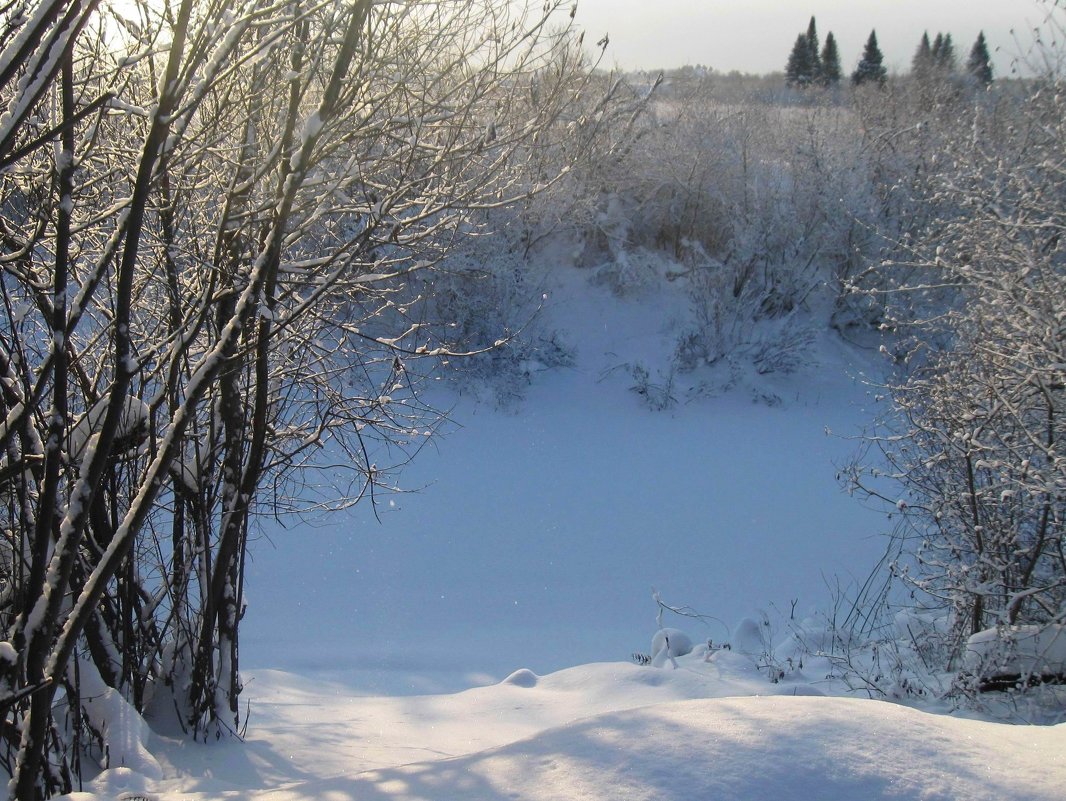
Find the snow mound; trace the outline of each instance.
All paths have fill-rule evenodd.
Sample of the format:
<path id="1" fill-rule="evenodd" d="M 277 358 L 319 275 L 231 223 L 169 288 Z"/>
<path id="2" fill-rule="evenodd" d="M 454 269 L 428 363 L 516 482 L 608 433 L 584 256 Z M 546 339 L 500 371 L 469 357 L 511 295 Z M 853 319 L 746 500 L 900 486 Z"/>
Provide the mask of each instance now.
<path id="1" fill-rule="evenodd" d="M 732 649 L 747 654 L 761 654 L 767 652 L 768 646 L 764 632 L 764 625 L 752 618 L 748 617 L 741 620 L 734 629 L 732 637 Z"/>
<path id="2" fill-rule="evenodd" d="M 309 781 L 289 788 L 282 794 L 268 789 L 245 796 L 250 799 L 283 798 L 462 799 L 466 801 L 502 801 L 506 799 L 589 801 L 607 799 L 635 801 L 690 801 L 694 799 L 729 799 L 733 801 L 831 801 L 965 798 L 969 801 L 1059 801 L 1066 771 L 1061 755 L 1066 745 L 1066 726 L 1034 728 L 948 718 L 882 702 L 834 698 L 753 697 L 689 700 L 600 715 L 573 722 L 502 747 L 457 758 L 410 764 Z"/>
<path id="3" fill-rule="evenodd" d="M 144 774 L 123 767 L 106 770 L 90 783 L 93 792 L 108 798 L 114 798 L 118 801 L 133 801 L 141 799 L 145 801 L 157 801 L 157 796 L 148 790 L 148 781 Z"/>
<path id="4" fill-rule="evenodd" d="M 801 697 L 828 685 L 770 683 L 751 659 L 733 651 L 699 648 L 676 660 L 678 668 L 661 670 L 621 662 L 588 664 L 541 676 L 527 669 L 516 670 L 505 682 L 448 695 L 385 697 L 358 696 L 349 688 L 273 670 L 248 677 L 254 715 L 245 739 L 199 745 L 180 738 L 153 738 L 166 778 L 153 781 L 121 768 L 109 770 L 73 801 L 110 801 L 137 796 L 160 801 L 313 801 L 317 799 L 375 799 L 379 801 L 501 801 L 518 798 L 528 801 L 602 801 L 686 801 L 710 799 L 737 801 L 885 801 L 889 800 L 1058 801 L 1066 781 L 1066 726 L 1017 726 L 947 717 L 884 702 L 838 697 Z"/>
<path id="5" fill-rule="evenodd" d="M 652 639 L 651 652 L 654 657 L 669 646 L 669 655 L 676 657 L 690 654 L 693 648 L 693 643 L 690 637 L 684 632 L 675 628 L 664 628 L 657 631 Z"/>
<path id="6" fill-rule="evenodd" d="M 82 661 L 80 674 L 83 706 L 89 724 L 101 739 L 103 751 L 100 761 L 103 768 L 107 768 L 99 780 L 117 784 L 138 793 L 144 790 L 143 782 L 144 778 L 158 780 L 163 776 L 160 764 L 146 747 L 151 733 L 148 725 L 134 707 L 117 691 L 106 685 L 91 663 Z"/>
<path id="7" fill-rule="evenodd" d="M 528 669 L 523 668 L 514 671 L 500 683 L 523 688 L 532 688 L 538 685 L 539 678 L 534 672 Z"/>

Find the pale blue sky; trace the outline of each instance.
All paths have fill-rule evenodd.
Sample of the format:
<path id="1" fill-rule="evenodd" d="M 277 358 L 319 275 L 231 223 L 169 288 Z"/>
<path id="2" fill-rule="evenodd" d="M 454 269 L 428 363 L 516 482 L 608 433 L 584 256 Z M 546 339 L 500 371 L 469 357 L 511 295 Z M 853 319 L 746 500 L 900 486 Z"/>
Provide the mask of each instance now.
<path id="1" fill-rule="evenodd" d="M 1030 43 L 1029 30 L 1046 16 L 1048 4 L 1033 0 L 783 0 L 578 0 L 578 18 L 593 43 L 606 32 L 611 36 L 606 65 L 636 70 L 700 63 L 722 71 L 738 70 L 759 73 L 782 70 L 797 34 L 806 29 L 810 17 L 815 14 L 822 42 L 831 30 L 839 43 L 843 67 L 849 72 L 855 65 L 871 29 L 875 27 L 888 68 L 905 72 L 923 31 L 952 33 L 960 59 L 965 59 L 979 31 L 983 29 L 991 47 L 997 74 L 1005 73 L 1020 49 L 1010 31 L 1015 28 L 1020 42 Z"/>

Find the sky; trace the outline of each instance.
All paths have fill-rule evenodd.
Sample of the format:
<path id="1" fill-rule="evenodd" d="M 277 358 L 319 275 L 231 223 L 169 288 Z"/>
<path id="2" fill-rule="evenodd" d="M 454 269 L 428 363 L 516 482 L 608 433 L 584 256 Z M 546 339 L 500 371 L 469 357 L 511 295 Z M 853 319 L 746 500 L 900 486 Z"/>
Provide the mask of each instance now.
<path id="1" fill-rule="evenodd" d="M 759 73 L 782 71 L 797 34 L 806 30 L 810 16 L 815 15 L 821 42 L 831 30 L 837 40 L 843 66 L 849 72 L 855 66 L 871 29 L 875 29 L 889 71 L 906 71 L 923 31 L 951 33 L 961 62 L 966 57 L 979 31 L 985 31 L 997 74 L 1008 74 L 1012 62 L 1032 37 L 1028 32 L 1046 16 L 1048 3 L 1033 0 L 770 0 L 578 0 L 578 20 L 587 29 L 586 40 L 597 41 L 606 33 L 610 38 L 606 65 L 630 69 L 672 68 L 689 64 L 702 64 L 723 72 L 736 71 Z"/>

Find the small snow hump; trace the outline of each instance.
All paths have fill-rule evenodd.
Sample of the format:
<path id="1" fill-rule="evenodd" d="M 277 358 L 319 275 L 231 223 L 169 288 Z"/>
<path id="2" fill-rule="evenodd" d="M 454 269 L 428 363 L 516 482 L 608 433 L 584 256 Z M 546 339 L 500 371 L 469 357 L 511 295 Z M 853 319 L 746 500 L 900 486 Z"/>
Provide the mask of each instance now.
<path id="1" fill-rule="evenodd" d="M 657 631 L 653 636 L 651 644 L 651 652 L 653 656 L 658 654 L 669 645 L 669 656 L 679 657 L 689 654 L 693 648 L 693 643 L 689 635 L 679 629 L 671 628 L 665 628 Z"/>
<path id="2" fill-rule="evenodd" d="M 539 680 L 538 675 L 526 668 L 522 668 L 515 671 L 500 683 L 525 688 L 532 688 L 536 686 Z"/>
<path id="3" fill-rule="evenodd" d="M 762 625 L 750 616 L 741 620 L 734 629 L 732 637 L 733 650 L 750 655 L 758 655 L 766 652 L 769 648 L 764 631 L 768 625 L 768 621 Z"/>

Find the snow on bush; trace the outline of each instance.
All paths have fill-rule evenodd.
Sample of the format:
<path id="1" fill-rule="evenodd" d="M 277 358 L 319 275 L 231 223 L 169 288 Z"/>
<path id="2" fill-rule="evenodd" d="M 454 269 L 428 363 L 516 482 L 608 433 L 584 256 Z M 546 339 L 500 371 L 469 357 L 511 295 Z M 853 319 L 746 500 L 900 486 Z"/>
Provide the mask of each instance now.
<path id="1" fill-rule="evenodd" d="M 134 707 L 116 690 L 106 685 L 93 664 L 84 660 L 79 663 L 80 687 L 83 714 L 88 727 L 101 750 L 98 761 L 103 769 L 126 768 L 149 779 L 157 780 L 162 778 L 162 768 L 146 747 L 151 733 L 147 724 Z"/>
<path id="2" fill-rule="evenodd" d="M 544 324 L 539 310 L 545 301 L 544 293 L 538 284 L 537 266 L 508 249 L 505 236 L 472 239 L 450 257 L 442 268 L 428 277 L 427 283 L 413 279 L 409 288 L 411 299 L 427 295 L 429 326 L 441 342 L 452 343 L 455 351 L 476 354 L 451 356 L 442 361 L 445 376 L 462 389 L 471 388 L 505 407 L 522 398 L 526 389 L 539 372 L 573 364 L 572 348 L 559 334 Z"/>
<path id="3" fill-rule="evenodd" d="M 1025 625 L 986 629 L 971 635 L 968 640 L 964 660 L 964 666 L 982 681 L 1000 678 L 1016 678 L 1023 682 L 1044 678 L 1066 681 L 1066 626 L 1057 624 L 1047 626 Z"/>
<path id="4" fill-rule="evenodd" d="M 1066 177 L 1060 167 L 1066 157 L 1066 105 L 1062 75 L 1048 75 L 1001 93 L 956 101 L 936 108 L 927 127 L 935 131 L 941 158 L 922 173 L 920 184 L 910 187 L 922 223 L 895 244 L 899 255 L 873 265 L 869 272 L 879 286 L 868 293 L 892 304 L 884 352 L 892 357 L 895 374 L 879 388 L 892 402 L 891 409 L 866 436 L 869 452 L 850 472 L 851 488 L 899 518 L 889 570 L 921 610 L 949 623 L 945 631 L 933 630 L 914 617 L 910 629 L 924 629 L 929 641 L 940 640 L 934 656 L 939 669 L 956 670 L 975 659 L 993 671 L 1034 668 L 1027 656 L 1056 640 L 1066 604 L 1066 566 L 1061 545 L 1066 514 L 1066 463 L 1058 452 L 1066 432 L 1066 340 L 1063 329 L 1066 307 L 1061 289 L 1066 257 L 1058 233 L 1066 224 Z M 1011 651 L 1018 636 L 1032 643 Z M 1062 26 L 1062 7 L 1049 18 Z M 958 674 L 960 686 L 970 677 Z"/>
<path id="5" fill-rule="evenodd" d="M 733 650 L 742 653 L 756 656 L 766 653 L 769 648 L 767 632 L 769 624 L 765 618 L 758 621 L 750 617 L 741 620 L 736 626 L 733 631 L 731 643 Z"/>

